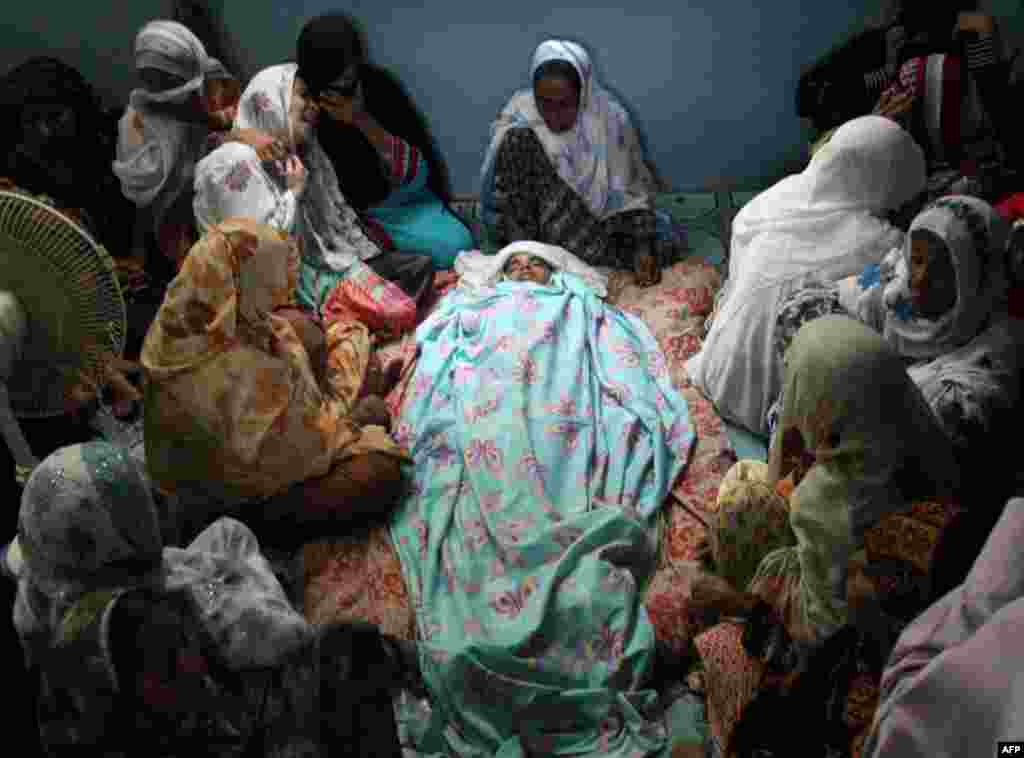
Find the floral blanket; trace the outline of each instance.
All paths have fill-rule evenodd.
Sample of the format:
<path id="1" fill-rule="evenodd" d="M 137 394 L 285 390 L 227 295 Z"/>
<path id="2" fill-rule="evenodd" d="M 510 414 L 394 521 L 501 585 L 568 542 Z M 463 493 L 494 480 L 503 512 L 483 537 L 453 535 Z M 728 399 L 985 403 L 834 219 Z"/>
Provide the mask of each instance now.
<path id="1" fill-rule="evenodd" d="M 491 755 L 501 753 L 583 754 L 600 745 L 599 754 L 617 756 L 661 755 L 668 738 L 656 709 L 658 693 L 639 689 L 653 665 L 654 631 L 641 607 L 642 589 L 656 568 L 657 512 L 688 459 L 694 440 L 684 400 L 671 383 L 661 349 L 642 320 L 609 306 L 575 275 L 558 272 L 547 286 L 516 282 L 451 293 L 416 332 L 420 355 L 395 435 L 414 459 L 413 489 L 392 522 L 392 532 L 416 610 L 422 669 L 438 729 L 420 754 Z"/>
<path id="2" fill-rule="evenodd" d="M 672 382 L 687 401 L 691 425 L 698 437 L 688 465 L 663 508 L 659 567 L 645 594 L 646 607 L 657 637 L 683 650 L 689 641 L 685 603 L 677 588 L 673 564 L 694 559 L 704 530 L 694 513 L 705 517 L 713 511 L 719 483 L 733 462 L 722 423 L 710 403 L 686 382 L 683 364 L 699 347 L 702 324 L 710 312 L 722 278 L 715 266 L 691 257 L 665 271 L 660 285 L 645 289 L 632 286 L 628 276 L 613 276 L 609 300 L 646 323 L 664 353 Z M 315 623 L 361 619 L 379 625 L 385 632 L 407 640 L 415 638 L 415 614 L 387 528 L 382 526 L 341 539 L 326 539 L 306 546 L 303 557 L 306 616 Z M 411 384 L 415 360 L 415 340 L 410 337 L 379 350 L 386 371 L 403 371 L 403 380 L 388 400 L 396 412 Z M 453 283 L 446 278 L 441 284 L 447 288 Z"/>

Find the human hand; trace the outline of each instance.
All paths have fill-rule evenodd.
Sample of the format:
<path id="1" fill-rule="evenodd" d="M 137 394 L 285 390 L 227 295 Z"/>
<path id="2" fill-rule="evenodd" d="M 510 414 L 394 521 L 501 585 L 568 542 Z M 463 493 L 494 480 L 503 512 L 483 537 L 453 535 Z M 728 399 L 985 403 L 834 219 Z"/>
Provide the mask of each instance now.
<path id="1" fill-rule="evenodd" d="M 378 395 L 368 395 L 357 401 L 351 415 L 352 420 L 359 426 L 380 426 L 386 429 L 390 428 L 391 417 L 389 409 L 385 400 Z"/>
<path id="2" fill-rule="evenodd" d="M 852 565 L 848 573 L 846 589 L 847 603 L 851 612 L 856 613 L 861 610 L 869 607 L 876 597 L 877 591 L 874 582 L 867 574 L 862 567 Z"/>
<path id="3" fill-rule="evenodd" d="M 256 151 L 259 161 L 285 161 L 291 153 L 290 147 L 286 140 L 273 134 L 252 128 L 234 129 L 229 136 L 229 140 L 247 145 Z"/>
<path id="4" fill-rule="evenodd" d="M 297 156 L 291 155 L 281 163 L 287 189 L 293 192 L 297 197 L 303 194 L 308 176 L 307 170 L 300 159 Z"/>
<path id="5" fill-rule="evenodd" d="M 873 114 L 889 118 L 902 126 L 912 111 L 916 98 L 914 94 L 909 92 L 898 92 L 886 91 L 881 96 L 873 111 Z"/>
<path id="6" fill-rule="evenodd" d="M 718 612 L 724 615 L 741 615 L 746 607 L 746 597 L 735 589 L 724 579 L 713 574 L 701 573 L 699 577 L 692 582 L 690 595 L 689 606 L 693 611 L 712 612 Z"/>
<path id="7" fill-rule="evenodd" d="M 995 25 L 992 17 L 984 13 L 970 12 L 961 12 L 958 16 L 957 22 L 954 28 L 953 33 L 954 37 L 966 32 L 973 32 L 983 35 L 990 35 L 994 33 L 995 29 Z"/>
<path id="8" fill-rule="evenodd" d="M 362 113 L 363 107 L 362 89 L 360 84 L 351 96 L 347 96 L 331 91 L 326 92 L 317 99 L 317 103 L 321 110 L 337 122 L 351 125 L 356 123 L 358 116 Z"/>
<path id="9" fill-rule="evenodd" d="M 226 131 L 232 128 L 237 112 L 237 108 L 234 106 L 208 113 L 208 120 L 210 128 L 215 131 Z"/>
<path id="10" fill-rule="evenodd" d="M 81 371 L 78 375 L 78 381 L 69 389 L 67 401 L 67 411 L 74 416 L 100 398 L 104 390 L 109 390 L 113 398 L 112 405 L 115 417 L 128 417 L 142 398 L 141 392 L 128 377 L 142 375 L 142 365 L 119 357 L 107 356 L 98 370 L 89 372 Z"/>
<path id="11" fill-rule="evenodd" d="M 640 287 L 647 287 L 655 285 L 661 281 L 661 272 L 657 260 L 654 255 L 648 252 L 637 255 L 635 262 L 636 285 Z"/>

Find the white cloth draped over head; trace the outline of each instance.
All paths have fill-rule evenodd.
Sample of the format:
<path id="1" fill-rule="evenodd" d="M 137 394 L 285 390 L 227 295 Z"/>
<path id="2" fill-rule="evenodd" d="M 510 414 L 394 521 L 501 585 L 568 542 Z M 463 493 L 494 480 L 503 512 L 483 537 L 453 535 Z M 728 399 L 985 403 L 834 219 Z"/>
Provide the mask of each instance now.
<path id="1" fill-rule="evenodd" d="M 492 125 L 492 140 L 482 168 L 482 200 L 486 217 L 494 182 L 494 165 L 499 148 L 508 129 L 527 126 L 537 135 L 559 176 L 577 192 L 597 218 L 602 219 L 616 213 L 650 207 L 650 195 L 658 190 L 657 183 L 645 161 L 639 139 L 626 110 L 595 78 L 590 57 L 582 46 L 571 41 L 549 40 L 539 45 L 534 54 L 531 67 L 531 84 L 538 69 L 548 61 L 564 61 L 572 65 L 579 75 L 581 86 L 578 117 L 574 126 L 565 133 L 555 133 L 549 129 L 539 111 L 532 86 L 515 94 Z"/>
<path id="2" fill-rule="evenodd" d="M 454 269 L 460 276 L 460 285 L 468 287 L 491 287 L 501 281 L 504 275 L 504 268 L 510 257 L 519 254 L 527 254 L 544 260 L 555 270 L 572 274 L 578 277 L 591 287 L 599 297 L 607 297 L 607 277 L 582 261 L 564 248 L 534 241 L 517 241 L 506 246 L 493 255 L 485 255 L 478 251 L 469 251 L 461 253 L 455 261 Z"/>
<path id="3" fill-rule="evenodd" d="M 901 355 L 918 359 L 933 358 L 953 350 L 976 337 L 997 308 L 1004 304 L 1007 287 L 1005 264 L 1005 252 L 1010 230 L 1008 223 L 989 205 L 980 199 L 966 196 L 949 196 L 937 200 L 914 219 L 896 267 L 894 280 L 886 287 L 884 298 L 886 307 L 884 337 Z M 918 231 L 930 232 L 943 241 L 951 256 L 956 282 L 956 300 L 951 310 L 935 319 L 915 317 L 910 310 L 910 263 L 912 239 Z"/>
<path id="4" fill-rule="evenodd" d="M 200 40 L 183 25 L 173 21 L 159 20 L 146 24 L 135 37 L 136 68 L 152 68 L 183 78 L 185 83 L 173 89 L 156 93 L 141 89 L 132 90 L 128 108 L 119 125 L 119 142 L 113 169 L 120 179 L 124 195 L 140 207 L 154 206 L 158 217 L 169 207 L 191 180 L 194 166 L 208 133 L 206 125 L 185 123 L 151 107 L 169 104 L 180 105 L 197 93 L 202 93 L 207 78 L 232 78 L 221 62 L 208 56 Z M 143 123 L 143 137 L 141 145 L 135 136 L 137 130 L 132 121 L 139 116 Z"/>
<path id="5" fill-rule="evenodd" d="M 767 433 L 766 413 L 782 388 L 782 368 L 773 344 L 776 318 L 781 302 L 812 277 L 831 283 L 858 273 L 904 241 L 902 233 L 879 217 L 883 212 L 900 208 L 925 190 L 925 156 L 910 134 L 888 118 L 867 115 L 844 124 L 816 154 L 802 173 L 783 179 L 742 208 L 733 221 L 728 277 L 716 316 L 700 352 L 688 361 L 687 370 L 692 381 L 715 405 L 721 415 L 757 433 Z"/>
<path id="6" fill-rule="evenodd" d="M 359 263 L 379 255 L 381 250 L 363 231 L 357 214 L 342 194 L 333 165 L 314 135 L 310 133 L 299 154 L 308 172 L 305 189 L 298 207 L 296 235 L 300 241 L 304 261 L 314 266 L 345 273 Z M 251 128 L 270 133 L 285 133 L 290 131 L 289 111 L 294 83 L 298 68 L 296 64 L 288 63 L 266 68 L 254 76 L 242 94 L 235 124 L 236 128 Z"/>
<path id="7" fill-rule="evenodd" d="M 193 209 L 200 232 L 204 234 L 211 228 L 235 217 L 249 218 L 290 235 L 295 235 L 298 216 L 298 200 L 293 192 L 286 188 L 282 179 L 264 164 L 252 147 L 239 142 L 228 142 L 210 153 L 197 164 L 195 171 Z"/>

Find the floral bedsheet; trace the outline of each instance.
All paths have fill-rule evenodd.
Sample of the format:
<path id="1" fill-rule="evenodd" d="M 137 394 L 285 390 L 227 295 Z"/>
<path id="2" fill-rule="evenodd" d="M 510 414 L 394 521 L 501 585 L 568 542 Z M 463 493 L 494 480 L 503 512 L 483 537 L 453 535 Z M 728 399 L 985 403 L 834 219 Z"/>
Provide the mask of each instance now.
<path id="1" fill-rule="evenodd" d="M 694 560 L 704 527 L 694 514 L 706 519 L 713 508 L 719 484 L 733 462 L 722 423 L 710 403 L 687 383 L 683 364 L 699 347 L 702 324 L 710 312 L 722 278 L 716 267 L 692 256 L 665 271 L 661 283 L 646 290 L 632 285 L 630 275 L 613 275 L 609 293 L 614 304 L 644 320 L 664 351 L 673 383 L 687 399 L 691 421 L 697 432 L 697 444 L 690 462 L 663 508 L 664 520 L 661 541 L 661 564 L 646 594 L 646 606 L 657 636 L 681 650 L 690 641 L 685 603 L 678 590 L 677 563 Z M 378 526 L 363 534 L 311 543 L 303 549 L 305 614 L 314 623 L 360 619 L 378 625 L 387 633 L 410 640 L 414 635 L 415 623 L 413 607 L 402 578 L 401 566 L 385 526 Z M 410 375 L 415 352 L 411 337 L 384 347 L 379 352 L 386 371 L 403 371 L 403 381 L 387 400 L 397 410 Z M 439 284 L 451 287 L 451 282 L 443 279 Z"/>

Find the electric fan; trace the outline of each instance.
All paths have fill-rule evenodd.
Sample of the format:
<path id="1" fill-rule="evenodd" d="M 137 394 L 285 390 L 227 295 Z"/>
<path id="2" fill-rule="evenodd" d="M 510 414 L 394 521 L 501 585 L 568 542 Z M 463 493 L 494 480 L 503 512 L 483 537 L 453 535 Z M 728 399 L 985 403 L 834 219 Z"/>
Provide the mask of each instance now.
<path id="1" fill-rule="evenodd" d="M 69 216 L 30 196 L 12 191 L 0 191 L 0 425 L 3 437 L 14 458 L 21 481 L 37 463 L 15 419 L 52 417 L 64 414 L 69 391 L 83 376 L 100 376 L 105 359 L 122 356 L 126 333 L 126 308 L 112 258 L 94 238 Z"/>

